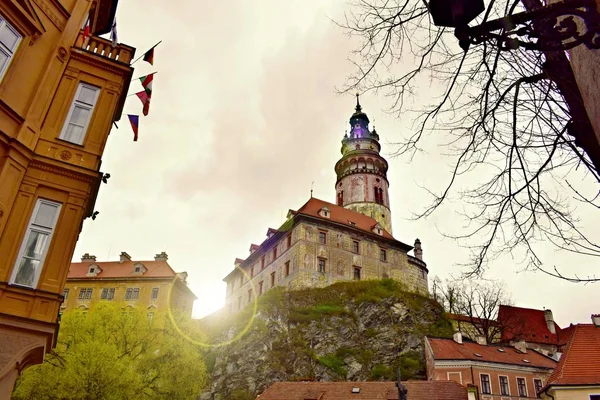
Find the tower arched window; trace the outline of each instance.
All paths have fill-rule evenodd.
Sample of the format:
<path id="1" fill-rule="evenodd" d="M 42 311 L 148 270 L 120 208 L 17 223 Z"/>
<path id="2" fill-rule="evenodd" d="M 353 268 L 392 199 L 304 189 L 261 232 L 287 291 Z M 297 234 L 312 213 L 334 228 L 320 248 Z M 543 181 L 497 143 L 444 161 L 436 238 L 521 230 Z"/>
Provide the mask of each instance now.
<path id="1" fill-rule="evenodd" d="M 379 198 L 379 192 L 377 187 L 375 187 L 374 190 L 374 197 L 375 203 L 379 204 L 380 203 Z"/>
<path id="2" fill-rule="evenodd" d="M 339 191 L 341 192 L 338 192 L 337 200 L 337 204 L 340 206 L 343 206 L 343 191 Z"/>
<path id="3" fill-rule="evenodd" d="M 379 198 L 380 202 L 378 203 L 382 204 L 384 203 L 383 200 L 383 191 L 380 187 L 379 190 Z"/>

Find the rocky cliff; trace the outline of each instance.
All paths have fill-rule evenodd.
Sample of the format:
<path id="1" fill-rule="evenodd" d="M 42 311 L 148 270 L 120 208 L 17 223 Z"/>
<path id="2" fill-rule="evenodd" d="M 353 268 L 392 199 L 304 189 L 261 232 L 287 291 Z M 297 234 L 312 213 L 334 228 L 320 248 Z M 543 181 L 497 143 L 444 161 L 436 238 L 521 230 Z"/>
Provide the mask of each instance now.
<path id="1" fill-rule="evenodd" d="M 451 336 L 452 329 L 439 304 L 427 297 L 404 291 L 398 282 L 389 280 L 338 283 L 326 288 L 288 292 L 276 288 L 259 297 L 257 308 L 250 306 L 230 318 L 209 317 L 199 322 L 214 343 L 232 342 L 207 353 L 207 365 L 212 376 L 210 388 L 201 398 L 234 400 L 253 399 L 274 381 L 305 380 L 329 381 L 340 380 L 393 380 L 397 366 L 401 369 L 403 378 L 412 379 L 425 378 L 425 366 L 422 344 L 424 335 L 439 336 Z M 253 315 L 253 323 L 247 325 Z"/>

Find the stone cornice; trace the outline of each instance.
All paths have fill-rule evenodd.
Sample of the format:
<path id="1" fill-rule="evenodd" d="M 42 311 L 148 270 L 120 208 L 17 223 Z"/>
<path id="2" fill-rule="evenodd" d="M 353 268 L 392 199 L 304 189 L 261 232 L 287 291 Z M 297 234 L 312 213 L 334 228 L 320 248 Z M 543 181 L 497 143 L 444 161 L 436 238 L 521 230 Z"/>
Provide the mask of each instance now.
<path id="1" fill-rule="evenodd" d="M 94 183 L 100 179 L 99 172 L 95 172 L 95 177 L 87 173 L 76 171 L 52 164 L 48 163 L 42 161 L 37 159 L 33 159 L 29 166 L 37 169 L 54 173 L 63 176 L 75 179 L 81 181 L 89 183 Z"/>
<path id="2" fill-rule="evenodd" d="M 468 368 L 472 366 L 475 367 L 498 371 L 526 372 L 539 373 L 548 373 L 554 369 L 550 367 L 534 366 L 526 366 L 518 364 L 498 363 L 473 360 L 439 360 L 435 359 L 435 368 Z"/>

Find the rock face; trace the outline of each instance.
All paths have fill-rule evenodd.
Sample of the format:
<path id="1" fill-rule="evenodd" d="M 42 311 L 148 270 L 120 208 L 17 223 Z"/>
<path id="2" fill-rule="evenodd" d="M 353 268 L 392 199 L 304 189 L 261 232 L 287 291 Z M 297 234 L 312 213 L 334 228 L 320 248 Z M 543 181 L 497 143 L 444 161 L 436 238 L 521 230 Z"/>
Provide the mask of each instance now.
<path id="1" fill-rule="evenodd" d="M 209 391 L 201 399 L 252 399 L 275 381 L 315 380 L 320 381 L 353 380 L 393 380 L 396 370 L 399 366 L 405 379 L 425 378 L 425 366 L 422 345 L 423 336 L 451 336 L 452 328 L 438 303 L 426 297 L 403 291 L 399 283 L 391 280 L 337 283 L 326 288 L 288 292 L 273 290 L 259 298 L 256 314 L 251 306 L 228 319 L 206 318 L 200 322 L 216 344 L 239 337 L 229 344 L 213 350 L 206 358 L 212 379 Z M 238 336 L 244 330 L 253 313 L 256 317 L 246 332 Z"/>

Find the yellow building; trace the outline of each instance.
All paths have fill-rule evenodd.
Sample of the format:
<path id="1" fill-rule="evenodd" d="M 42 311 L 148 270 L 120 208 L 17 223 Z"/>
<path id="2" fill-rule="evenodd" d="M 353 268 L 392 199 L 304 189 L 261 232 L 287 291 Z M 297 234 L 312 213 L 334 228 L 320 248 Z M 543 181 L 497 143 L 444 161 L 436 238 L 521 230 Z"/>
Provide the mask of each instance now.
<path id="1" fill-rule="evenodd" d="M 178 309 L 191 316 L 193 303 L 197 298 L 187 285 L 187 272 L 176 273 L 167 262 L 168 257 L 165 252 L 156 255 L 153 261 L 133 261 L 127 253 L 122 252 L 119 261 L 98 262 L 95 257 L 86 253 L 77 264 L 72 262 L 63 294 L 64 301 L 60 308 L 63 312 L 78 308 L 86 310 L 99 301 L 113 301 L 122 303 L 132 307 L 143 307 L 147 309 L 148 316 L 152 317 L 156 311 L 166 311 L 170 303 L 172 309 Z"/>
<path id="2" fill-rule="evenodd" d="M 8 397 L 19 373 L 28 366 L 40 362 L 55 342 L 58 328 L 57 321 L 64 286 L 75 245 L 84 219 L 94 213 L 94 204 L 103 175 L 99 170 L 103 152 L 113 121 L 119 120 L 133 70 L 129 65 L 136 49 L 122 44 L 113 47 L 110 41 L 95 36 L 110 32 L 118 0 L 0 0 L 0 344 L 0 398 Z M 89 15 L 90 36 L 84 36 L 83 26 Z"/>
<path id="3" fill-rule="evenodd" d="M 593 314 L 592 319 L 593 324 L 582 324 L 572 325 L 560 332 L 561 344 L 558 349 L 562 354 L 558 365 L 544 387 L 538 394 L 542 399 L 553 400 L 600 400 L 600 314 Z"/>

